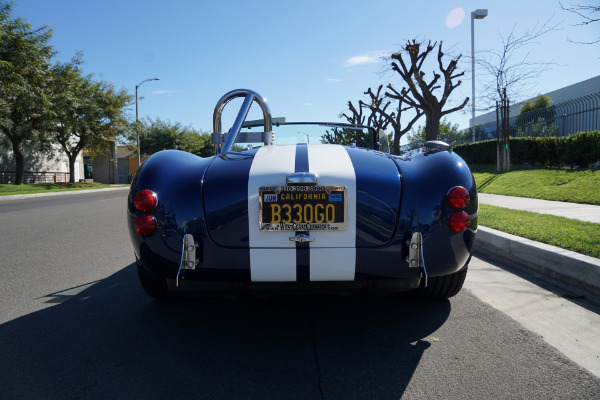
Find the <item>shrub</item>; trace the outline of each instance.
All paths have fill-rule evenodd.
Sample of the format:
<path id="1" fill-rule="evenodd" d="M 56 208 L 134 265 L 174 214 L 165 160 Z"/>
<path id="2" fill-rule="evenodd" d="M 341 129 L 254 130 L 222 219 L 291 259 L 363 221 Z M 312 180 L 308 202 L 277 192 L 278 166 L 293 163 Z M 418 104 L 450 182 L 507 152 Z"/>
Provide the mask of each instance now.
<path id="1" fill-rule="evenodd" d="M 527 137 L 510 139 L 510 156 L 512 164 L 520 165 L 527 164 L 557 167 L 566 165 L 584 167 L 590 167 L 600 160 L 600 131 L 593 132 L 583 132 L 566 137 Z M 497 145 L 496 140 L 489 140 L 456 146 L 454 151 L 469 163 L 496 164 Z"/>

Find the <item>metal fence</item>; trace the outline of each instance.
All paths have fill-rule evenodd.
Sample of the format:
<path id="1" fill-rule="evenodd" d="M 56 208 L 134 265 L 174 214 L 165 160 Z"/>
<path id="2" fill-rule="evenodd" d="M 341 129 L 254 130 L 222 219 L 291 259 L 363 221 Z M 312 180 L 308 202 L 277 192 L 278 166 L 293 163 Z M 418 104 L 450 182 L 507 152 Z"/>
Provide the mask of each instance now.
<path id="1" fill-rule="evenodd" d="M 595 93 L 557 104 L 550 107 L 519 114 L 509 118 L 510 137 L 564 137 L 581 132 L 600 131 L 600 93 Z M 496 122 L 492 122 L 476 126 L 475 141 L 496 139 L 497 135 L 496 131 L 497 127 Z M 462 136 L 456 140 L 456 144 L 464 144 L 474 142 L 470 128 L 463 130 Z"/>
<path id="2" fill-rule="evenodd" d="M 48 183 L 69 183 L 70 173 L 66 172 L 33 172 L 29 171 L 23 173 L 23 184 Z M 0 171 L 0 183 L 5 184 L 14 184 L 15 181 L 16 171 Z"/>

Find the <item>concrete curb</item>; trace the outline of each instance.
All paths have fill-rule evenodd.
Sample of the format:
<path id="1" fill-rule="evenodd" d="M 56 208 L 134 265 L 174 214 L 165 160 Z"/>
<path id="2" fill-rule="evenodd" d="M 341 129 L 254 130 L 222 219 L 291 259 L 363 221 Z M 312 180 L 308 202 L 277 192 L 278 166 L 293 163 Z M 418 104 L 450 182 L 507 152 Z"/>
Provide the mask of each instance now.
<path id="1" fill-rule="evenodd" d="M 0 196 L 0 201 L 7 200 L 13 200 L 35 198 L 44 197 L 59 196 L 76 194 L 83 193 L 92 193 L 100 191 L 105 191 L 128 190 L 130 185 L 126 185 L 128 186 L 105 188 L 100 189 L 78 190 L 74 190 L 55 192 L 38 193 L 32 194 L 8 195 L 4 196 Z"/>
<path id="2" fill-rule="evenodd" d="M 596 300 L 600 299 L 600 259 L 587 256 L 567 250 L 526 239 L 489 228 L 479 226 L 476 238 L 475 252 L 489 257 L 505 260 L 523 269 L 537 273 L 550 280 L 555 284 L 581 295 Z"/>

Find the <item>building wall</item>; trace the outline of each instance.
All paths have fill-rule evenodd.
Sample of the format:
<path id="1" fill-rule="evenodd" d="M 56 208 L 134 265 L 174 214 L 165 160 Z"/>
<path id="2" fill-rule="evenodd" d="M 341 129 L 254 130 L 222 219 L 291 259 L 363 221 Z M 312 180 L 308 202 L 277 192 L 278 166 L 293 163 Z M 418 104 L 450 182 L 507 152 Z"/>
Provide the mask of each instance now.
<path id="1" fill-rule="evenodd" d="M 133 176 L 137 170 L 137 156 L 126 146 L 114 146 L 111 150 L 101 155 L 96 155 L 92 162 L 93 166 L 93 181 L 108 184 L 130 184 Z M 146 156 L 140 161 L 144 162 L 148 157 Z"/>
<path id="2" fill-rule="evenodd" d="M 574 84 L 545 94 L 551 98 L 553 104 L 557 104 L 562 103 L 585 96 L 597 93 L 600 93 L 600 75 Z M 480 115 L 475 118 L 476 125 L 480 125 L 493 122 L 496 122 L 496 112 L 494 111 Z M 515 116 L 520 113 L 520 109 L 524 102 L 520 102 L 510 106 L 509 117 Z"/>
<path id="3" fill-rule="evenodd" d="M 94 182 L 109 184 L 117 184 L 116 172 L 117 168 L 116 163 L 116 150 L 114 145 L 103 154 L 96 154 L 92 161 L 93 169 L 93 178 Z"/>
<path id="4" fill-rule="evenodd" d="M 24 148 L 22 151 L 24 155 L 24 170 L 27 172 L 69 172 L 69 163 L 67 157 L 59 146 L 54 146 L 50 155 L 41 153 L 31 149 Z M 0 171 L 16 171 L 16 164 L 11 145 L 7 147 L 0 143 Z M 83 155 L 80 153 L 76 159 L 74 175 L 75 175 L 75 183 L 84 177 Z"/>

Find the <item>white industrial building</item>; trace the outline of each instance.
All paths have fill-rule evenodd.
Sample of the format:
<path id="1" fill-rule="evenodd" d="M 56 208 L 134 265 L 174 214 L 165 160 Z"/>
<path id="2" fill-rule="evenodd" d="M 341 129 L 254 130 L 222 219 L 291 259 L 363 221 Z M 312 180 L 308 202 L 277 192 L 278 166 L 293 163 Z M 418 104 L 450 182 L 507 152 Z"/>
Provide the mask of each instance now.
<path id="1" fill-rule="evenodd" d="M 594 77 L 557 90 L 545 93 L 551 99 L 556 111 L 557 125 L 561 131 L 561 135 L 571 134 L 570 130 L 583 131 L 587 131 L 600 130 L 600 76 Z M 492 111 L 475 117 L 475 124 L 481 126 L 488 126 L 493 125 L 495 131 L 496 117 L 496 112 Z M 511 118 L 516 116 L 520 113 L 520 109 L 524 102 L 520 102 L 510 105 L 509 116 Z"/>

